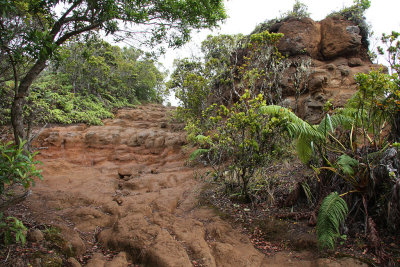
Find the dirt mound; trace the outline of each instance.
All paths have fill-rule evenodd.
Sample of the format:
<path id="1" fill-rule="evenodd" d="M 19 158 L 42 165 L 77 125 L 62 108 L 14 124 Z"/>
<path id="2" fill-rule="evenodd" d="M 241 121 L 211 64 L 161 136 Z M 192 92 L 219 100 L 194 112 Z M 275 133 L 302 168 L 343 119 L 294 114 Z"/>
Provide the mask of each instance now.
<path id="1" fill-rule="evenodd" d="M 94 254 L 86 266 L 127 266 L 128 262 L 150 266 L 320 266 L 335 266 L 340 263 L 347 267 L 356 263 L 352 259 L 350 265 L 346 262 L 323 259 L 316 259 L 312 253 L 297 253 L 281 252 L 272 257 L 267 257 L 254 247 L 247 236 L 219 217 L 214 210 L 199 206 L 198 196 L 201 191 L 202 183 L 193 179 L 193 169 L 184 165 L 187 156 L 184 151 L 185 134 L 182 130 L 182 125 L 170 123 L 168 114 L 172 109 L 156 105 L 147 105 L 134 109 L 120 110 L 114 119 L 104 121 L 104 126 L 91 126 L 79 125 L 46 129 L 39 137 L 36 146 L 41 148 L 39 159 L 44 163 L 43 168 L 44 181 L 38 183 L 27 203 L 36 221 L 41 223 L 54 225 L 59 228 L 64 239 L 63 247 L 68 255 L 77 258 L 88 250 L 99 244 L 105 247 L 122 252 L 111 261 L 107 261 L 101 254 Z M 68 262 L 77 262 L 72 257 Z"/>

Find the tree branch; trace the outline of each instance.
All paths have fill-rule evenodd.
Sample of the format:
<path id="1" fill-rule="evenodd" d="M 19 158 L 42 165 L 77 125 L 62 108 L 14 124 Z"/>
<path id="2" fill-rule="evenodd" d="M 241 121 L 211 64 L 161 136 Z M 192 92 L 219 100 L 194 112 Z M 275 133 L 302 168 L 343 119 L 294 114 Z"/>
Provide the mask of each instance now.
<path id="1" fill-rule="evenodd" d="M 62 44 L 70 38 L 77 35 L 81 34 L 81 33 L 89 31 L 99 27 L 102 23 L 103 22 L 97 22 L 93 24 L 82 28 L 65 34 L 65 35 L 62 36 L 55 42 L 57 46 L 61 45 Z"/>

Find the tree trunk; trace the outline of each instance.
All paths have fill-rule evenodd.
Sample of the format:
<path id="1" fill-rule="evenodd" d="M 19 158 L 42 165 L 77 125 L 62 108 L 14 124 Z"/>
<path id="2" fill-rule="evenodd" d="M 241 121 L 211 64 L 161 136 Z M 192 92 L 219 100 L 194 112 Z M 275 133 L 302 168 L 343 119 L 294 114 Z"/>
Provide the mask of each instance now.
<path id="1" fill-rule="evenodd" d="M 26 135 L 24 127 L 23 118 L 23 108 L 25 101 L 25 99 L 26 95 L 15 95 L 14 100 L 12 104 L 11 115 L 11 122 L 13 127 L 15 144 L 19 146 L 20 144 L 20 140 L 24 140 L 26 139 Z"/>
<path id="2" fill-rule="evenodd" d="M 24 127 L 24 120 L 23 109 L 26 99 L 29 95 L 29 90 L 32 83 L 46 66 L 46 59 L 39 59 L 35 64 L 28 72 L 24 78 L 21 81 L 19 85 L 15 87 L 16 89 L 14 98 L 11 110 L 11 122 L 13 127 L 15 144 L 20 146 L 20 140 L 26 140 L 27 136 Z"/>

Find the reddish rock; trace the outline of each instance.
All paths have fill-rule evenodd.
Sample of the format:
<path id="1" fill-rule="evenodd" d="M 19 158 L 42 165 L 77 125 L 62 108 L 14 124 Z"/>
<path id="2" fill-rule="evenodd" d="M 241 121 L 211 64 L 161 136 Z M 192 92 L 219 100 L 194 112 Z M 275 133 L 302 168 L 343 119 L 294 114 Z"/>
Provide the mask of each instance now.
<path id="1" fill-rule="evenodd" d="M 290 56 L 302 54 L 307 54 L 314 58 L 317 58 L 319 54 L 319 46 L 321 39 L 320 25 L 309 18 L 305 18 L 301 19 L 291 19 L 283 24 L 279 29 L 279 33 L 283 33 L 285 37 L 283 37 L 278 45 L 278 49 L 282 52 L 289 54 Z"/>
<path id="2" fill-rule="evenodd" d="M 81 267 L 81 265 L 75 258 L 71 257 L 69 258 L 68 258 L 67 262 L 67 266 L 70 267 Z"/>
<path id="3" fill-rule="evenodd" d="M 324 58 L 328 59 L 335 58 L 339 56 L 353 54 L 359 50 L 361 46 L 361 40 L 360 29 L 350 21 L 339 18 L 328 17 L 320 22 L 321 24 L 321 52 Z"/>

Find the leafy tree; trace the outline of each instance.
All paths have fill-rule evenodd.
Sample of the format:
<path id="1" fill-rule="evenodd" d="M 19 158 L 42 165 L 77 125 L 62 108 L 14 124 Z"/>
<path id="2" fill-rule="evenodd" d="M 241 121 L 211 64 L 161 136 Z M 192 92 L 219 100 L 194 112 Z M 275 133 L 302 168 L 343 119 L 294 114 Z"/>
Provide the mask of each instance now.
<path id="1" fill-rule="evenodd" d="M 13 71 L 15 96 L 13 102 L 11 113 L 11 119 L 14 130 L 15 142 L 19 143 L 20 138 L 26 139 L 23 122 L 23 107 L 29 94 L 29 89 L 32 83 L 45 67 L 48 60 L 54 56 L 58 48 L 71 38 L 92 31 L 101 30 L 108 34 L 112 34 L 120 38 L 127 38 L 135 36 L 139 33 L 146 33 L 146 42 L 153 44 L 165 41 L 172 46 L 180 46 L 189 39 L 191 29 L 208 28 L 216 26 L 218 22 L 225 18 L 222 0 L 173 1 L 167 0 L 125 1 L 91 1 L 75 0 L 67 3 L 63 1 L 18 1 L 10 0 L 0 2 L 1 17 L 0 22 L 1 31 L 0 38 L 1 55 L 8 55 L 8 61 Z M 23 73 L 18 72 L 18 60 L 27 56 L 32 63 Z M 55 12 L 61 9 L 60 13 Z"/>
<path id="2" fill-rule="evenodd" d="M 209 75 L 203 65 L 199 60 L 182 59 L 174 61 L 175 71 L 172 73 L 170 81 L 166 84 L 169 90 L 174 90 L 176 97 L 182 102 L 182 106 L 178 108 L 178 112 L 184 119 L 201 118 L 201 114 L 209 106 L 208 99 L 211 92 Z"/>
<path id="3" fill-rule="evenodd" d="M 38 123 L 71 123 L 82 122 L 92 124 L 101 124 L 101 119 L 112 117 L 111 109 L 126 106 L 132 106 L 140 101 L 161 102 L 163 95 L 163 86 L 164 74 L 158 70 L 152 57 L 135 48 L 121 48 L 113 46 L 93 35 L 84 42 L 78 39 L 67 42 L 59 51 L 57 58 L 49 62 L 49 66 L 31 86 L 30 94 L 24 107 L 24 124 L 26 128 L 28 143 L 32 134 L 32 126 Z M 1 87 L 0 96 L 5 100 L 1 104 L 1 111 L 4 115 L 2 124 L 10 121 L 12 83 L 8 82 Z"/>
<path id="4" fill-rule="evenodd" d="M 239 63 L 239 56 L 238 51 L 243 48 L 246 42 L 246 38 L 243 35 L 239 34 L 237 35 L 226 35 L 208 36 L 207 39 L 202 42 L 201 48 L 204 55 L 205 64 L 205 68 L 210 78 L 210 85 L 213 89 L 211 98 L 220 103 L 225 104 L 231 103 L 239 95 L 235 87 L 235 74 L 236 68 Z"/>
<path id="5" fill-rule="evenodd" d="M 390 66 L 390 70 L 392 74 L 391 77 L 386 77 L 391 80 L 395 84 L 391 91 L 387 92 L 389 94 L 386 100 L 383 104 L 383 107 L 391 106 L 391 112 L 392 116 L 391 125 L 392 138 L 399 143 L 400 139 L 400 32 L 393 31 L 389 34 L 383 34 L 381 40 L 385 47 L 378 47 L 378 53 L 382 55 L 386 54 L 387 60 Z"/>
<path id="6" fill-rule="evenodd" d="M 128 103 L 134 104 L 138 101 L 147 101 L 160 102 L 161 92 L 157 91 L 165 76 L 156 68 L 154 60 L 147 55 L 142 51 L 131 47 L 122 49 L 117 46 L 113 46 L 94 35 L 84 43 L 80 40 L 69 42 L 61 49 L 57 60 L 52 63 L 53 72 L 68 75 L 74 93 L 87 94 L 92 94 L 107 99 L 111 96 L 121 100 L 125 98 Z"/>
<path id="7" fill-rule="evenodd" d="M 243 64 L 237 66 L 237 74 L 236 78 L 240 81 L 237 91 L 240 92 L 244 92 L 244 90 L 249 89 L 251 95 L 254 97 L 261 93 L 268 104 L 282 103 L 282 81 L 285 70 L 289 67 L 289 63 L 276 47 L 283 35 L 280 33 L 270 33 L 267 31 L 250 35 L 249 40 L 244 47 L 248 49 L 248 53 L 243 54 Z"/>
<path id="8" fill-rule="evenodd" d="M 213 103 L 228 105 L 233 102 L 238 101 L 245 90 L 249 90 L 252 97 L 256 97 L 260 92 L 269 104 L 282 102 L 282 82 L 284 73 L 290 64 L 279 52 L 276 47 L 282 35 L 266 31 L 246 37 L 239 35 L 229 35 L 209 36 L 202 44 L 202 50 L 204 54 L 204 63 L 199 59 L 186 59 L 179 61 L 175 64 L 175 69 L 168 84 L 168 88 L 175 91 L 177 97 L 181 102 L 188 116 L 195 117 L 203 121 L 200 113 Z"/>

